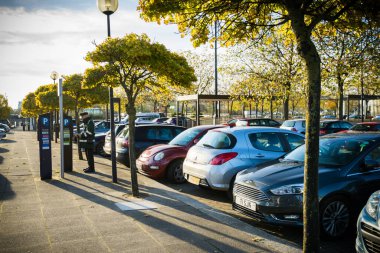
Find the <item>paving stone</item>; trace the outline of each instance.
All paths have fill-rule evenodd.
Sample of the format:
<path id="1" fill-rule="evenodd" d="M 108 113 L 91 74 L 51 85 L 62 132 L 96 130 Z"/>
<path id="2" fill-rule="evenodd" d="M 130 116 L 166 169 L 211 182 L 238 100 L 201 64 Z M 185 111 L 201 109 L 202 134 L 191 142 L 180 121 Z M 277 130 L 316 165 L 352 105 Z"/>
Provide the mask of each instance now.
<path id="1" fill-rule="evenodd" d="M 38 245 L 26 247 L 22 247 L 5 249 L 1 249 L 1 252 L 6 253 L 18 253 L 22 252 L 33 253 L 47 253 L 52 252 L 52 250 L 50 244 L 41 244 L 43 245 Z"/>
<path id="2" fill-rule="evenodd" d="M 0 228 L 1 226 L 0 233 L 0 237 L 4 235 L 21 233 L 24 232 L 33 232 L 44 233 L 44 225 L 42 220 L 40 219 L 27 220 L 21 219 L 16 219 L 18 220 L 13 220 L 0 223 Z"/>
<path id="3" fill-rule="evenodd" d="M 130 234 L 120 234 L 117 236 L 108 236 L 104 237 L 104 240 L 110 249 L 114 252 L 122 252 L 135 251 L 144 252 L 149 251 L 153 249 L 159 249 L 160 245 L 157 242 L 153 241 L 151 237 L 147 234 L 143 232 L 139 232 L 132 235 Z"/>
<path id="4" fill-rule="evenodd" d="M 8 249 L 13 248 L 28 247 L 40 245 L 45 244 L 49 241 L 45 233 L 25 232 L 20 232 L 22 233 L 17 233 L 1 235 L 0 238 L 0 249 Z"/>
<path id="5" fill-rule="evenodd" d="M 59 208 L 51 209 L 44 208 L 44 206 L 43 205 L 43 214 L 44 218 L 48 218 L 61 217 L 71 216 L 75 216 L 81 213 L 80 208 L 78 207 Z"/>
<path id="6" fill-rule="evenodd" d="M 57 253 L 73 253 L 94 252 L 108 252 L 109 248 L 102 242 L 97 238 L 87 238 L 87 239 L 71 241 L 64 242 L 54 243 L 51 244 L 52 248 L 52 252 Z"/>
<path id="7" fill-rule="evenodd" d="M 63 242 L 67 241 L 80 240 L 96 237 L 98 235 L 88 226 L 69 226 L 67 227 L 52 227 L 47 229 L 47 233 L 48 233 L 50 241 L 53 243 Z"/>
<path id="8" fill-rule="evenodd" d="M 76 215 L 60 217 L 56 217 L 44 219 L 44 223 L 47 229 L 51 229 L 69 227 L 81 226 L 85 226 L 89 225 L 88 221 L 87 220 L 83 215 L 78 214 Z"/>

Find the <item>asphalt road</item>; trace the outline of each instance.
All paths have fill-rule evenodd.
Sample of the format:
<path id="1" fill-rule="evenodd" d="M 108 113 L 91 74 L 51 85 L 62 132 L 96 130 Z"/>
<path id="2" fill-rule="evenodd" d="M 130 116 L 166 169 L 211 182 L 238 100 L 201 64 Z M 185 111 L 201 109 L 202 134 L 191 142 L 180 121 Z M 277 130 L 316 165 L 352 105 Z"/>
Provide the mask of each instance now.
<path id="1" fill-rule="evenodd" d="M 292 227 L 275 226 L 262 223 L 244 215 L 232 209 L 231 204 L 225 193 L 202 188 L 188 183 L 178 185 L 169 183 L 165 180 L 160 180 L 160 182 L 189 196 L 216 209 L 228 214 L 245 222 L 251 225 L 261 229 L 271 234 L 292 242 L 296 243 L 302 246 L 302 239 L 303 235 L 302 228 Z M 326 253 L 355 253 L 355 237 L 357 236 L 353 233 L 336 241 L 330 241 L 321 239 L 321 252 Z"/>

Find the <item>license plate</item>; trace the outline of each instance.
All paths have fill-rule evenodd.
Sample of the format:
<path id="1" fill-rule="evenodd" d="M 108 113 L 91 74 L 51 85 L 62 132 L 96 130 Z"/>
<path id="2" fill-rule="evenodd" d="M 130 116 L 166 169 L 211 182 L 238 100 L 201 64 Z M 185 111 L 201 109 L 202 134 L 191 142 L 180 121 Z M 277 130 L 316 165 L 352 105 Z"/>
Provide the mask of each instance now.
<path id="1" fill-rule="evenodd" d="M 251 210 L 256 211 L 256 203 L 252 201 L 242 197 L 238 195 L 236 195 L 235 199 L 235 203 L 236 203 L 242 206 Z"/>
<path id="2" fill-rule="evenodd" d="M 189 175 L 187 179 L 187 181 L 193 184 L 198 185 L 199 185 L 200 181 L 200 178 L 199 178 Z"/>

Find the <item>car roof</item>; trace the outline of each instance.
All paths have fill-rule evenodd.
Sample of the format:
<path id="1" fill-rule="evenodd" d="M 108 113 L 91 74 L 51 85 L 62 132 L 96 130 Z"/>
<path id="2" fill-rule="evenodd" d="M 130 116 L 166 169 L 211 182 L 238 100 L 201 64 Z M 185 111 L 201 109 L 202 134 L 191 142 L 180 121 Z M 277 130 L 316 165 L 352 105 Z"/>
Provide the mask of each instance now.
<path id="1" fill-rule="evenodd" d="M 360 122 L 358 123 L 356 124 L 358 125 L 380 125 L 380 122 Z"/>
<path id="2" fill-rule="evenodd" d="M 278 128 L 269 127 L 261 126 L 252 126 L 248 127 L 244 126 L 245 127 L 239 127 L 221 128 L 220 128 L 215 131 L 219 131 L 227 133 L 232 133 L 251 132 L 273 132 L 292 133 L 297 134 L 297 133 L 289 131 L 289 130 Z"/>
<path id="3" fill-rule="evenodd" d="M 338 133 L 330 134 L 323 136 L 321 136 L 321 139 L 335 138 L 348 139 L 352 139 L 369 140 L 373 140 L 380 141 L 380 136 L 379 132 L 346 132 L 342 133 Z"/>
<path id="4" fill-rule="evenodd" d="M 288 121 L 286 122 L 295 121 L 306 121 L 306 119 L 289 119 L 291 120 L 286 120 L 283 122 Z"/>

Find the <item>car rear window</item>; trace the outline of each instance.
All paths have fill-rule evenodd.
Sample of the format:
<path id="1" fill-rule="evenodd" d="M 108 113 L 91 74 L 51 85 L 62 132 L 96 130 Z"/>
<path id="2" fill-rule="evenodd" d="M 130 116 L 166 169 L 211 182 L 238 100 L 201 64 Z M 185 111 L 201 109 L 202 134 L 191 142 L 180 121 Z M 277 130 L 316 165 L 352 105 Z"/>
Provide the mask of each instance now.
<path id="1" fill-rule="evenodd" d="M 218 131 L 209 131 L 197 144 L 197 146 L 201 146 L 209 148 L 218 149 L 231 149 L 235 146 L 236 142 L 236 139 L 233 135 L 226 133 Z"/>
<path id="2" fill-rule="evenodd" d="M 295 121 L 284 121 L 282 125 L 282 126 L 287 127 L 294 127 L 295 123 Z"/>

